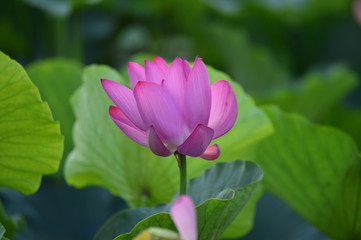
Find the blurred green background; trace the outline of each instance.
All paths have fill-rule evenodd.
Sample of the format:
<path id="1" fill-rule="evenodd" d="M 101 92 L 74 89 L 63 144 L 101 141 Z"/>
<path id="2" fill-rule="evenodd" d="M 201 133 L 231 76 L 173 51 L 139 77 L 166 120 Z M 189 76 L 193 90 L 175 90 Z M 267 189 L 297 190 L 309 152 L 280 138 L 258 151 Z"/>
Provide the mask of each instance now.
<path id="1" fill-rule="evenodd" d="M 331 125 L 341 128 L 355 138 L 361 146 L 360 125 L 361 90 L 359 76 L 361 72 L 361 23 L 357 23 L 352 12 L 352 1 L 344 0 L 187 0 L 180 1 L 162 0 L 14 0 L 0 2 L 0 50 L 26 67 L 38 60 L 56 57 L 72 59 L 75 64 L 87 65 L 93 63 L 106 64 L 120 70 L 134 54 L 151 53 L 171 60 L 178 56 L 192 61 L 197 56 L 202 57 L 205 63 L 225 72 L 242 85 L 258 104 L 276 103 L 284 110 L 303 114 L 314 122 Z M 95 187 L 80 190 L 67 186 L 60 173 L 56 176 L 44 178 L 40 190 L 34 195 L 26 196 L 8 189 L 0 189 L 0 198 L 9 214 L 21 213 L 26 221 L 25 229 L 13 239 L 90 239 L 109 216 L 126 206 L 123 201 L 110 195 L 107 190 Z M 257 211 L 255 229 L 243 239 L 327 239 L 279 200 L 268 193 L 261 200 Z M 337 120 L 340 112 L 345 113 L 356 128 L 348 127 L 348 123 Z M 358 80 L 349 84 L 341 77 L 348 74 Z M 341 95 L 331 96 L 333 89 L 345 88 Z M 306 81 L 320 80 L 320 86 L 309 86 Z M 71 150 L 71 143 L 66 149 L 65 155 Z"/>

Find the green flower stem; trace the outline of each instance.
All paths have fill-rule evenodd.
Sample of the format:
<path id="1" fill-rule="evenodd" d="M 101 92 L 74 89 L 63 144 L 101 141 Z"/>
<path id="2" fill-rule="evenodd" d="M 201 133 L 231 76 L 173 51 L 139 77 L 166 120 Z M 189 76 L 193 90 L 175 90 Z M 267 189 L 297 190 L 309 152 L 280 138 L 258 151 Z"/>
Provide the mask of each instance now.
<path id="1" fill-rule="evenodd" d="M 187 193 L 187 171 L 186 156 L 179 153 L 180 152 L 175 152 L 174 154 L 178 162 L 178 164 L 180 171 L 180 195 L 186 195 Z"/>

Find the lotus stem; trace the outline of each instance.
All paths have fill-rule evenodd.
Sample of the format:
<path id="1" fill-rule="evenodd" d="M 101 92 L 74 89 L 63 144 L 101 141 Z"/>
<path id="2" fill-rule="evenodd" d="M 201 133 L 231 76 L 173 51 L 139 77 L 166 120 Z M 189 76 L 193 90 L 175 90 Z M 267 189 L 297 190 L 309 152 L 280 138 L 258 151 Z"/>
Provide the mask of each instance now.
<path id="1" fill-rule="evenodd" d="M 174 154 L 177 160 L 180 171 L 180 195 L 186 195 L 187 193 L 187 171 L 186 156 L 182 154 L 178 153 L 180 152 L 175 152 Z"/>

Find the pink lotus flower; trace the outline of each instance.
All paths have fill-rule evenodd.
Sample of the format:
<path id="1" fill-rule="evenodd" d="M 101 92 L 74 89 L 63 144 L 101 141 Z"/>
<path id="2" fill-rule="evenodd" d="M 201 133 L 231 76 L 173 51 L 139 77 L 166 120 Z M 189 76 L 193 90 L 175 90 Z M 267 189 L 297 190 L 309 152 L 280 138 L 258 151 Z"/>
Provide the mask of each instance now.
<path id="1" fill-rule="evenodd" d="M 177 228 L 180 236 L 182 240 L 197 240 L 198 236 L 197 225 L 197 221 L 196 216 L 195 207 L 190 197 L 186 195 L 181 195 L 174 203 L 171 207 L 170 211 L 171 217 Z"/>
<path id="2" fill-rule="evenodd" d="M 237 103 L 234 91 L 228 82 L 224 80 L 218 81 L 211 86 L 206 66 L 200 58 L 196 58 L 193 68 L 191 68 L 188 62 L 177 57 L 169 66 L 161 57 L 155 57 L 153 62 L 145 60 L 145 68 L 134 62 L 128 63 L 128 71 L 133 90 L 111 80 L 102 79 L 102 84 L 106 92 L 116 106 L 110 106 L 109 114 L 112 119 L 125 134 L 137 143 L 150 148 L 153 153 L 160 156 L 168 156 L 177 151 L 181 154 L 195 157 L 199 156 L 208 160 L 214 160 L 219 156 L 220 150 L 217 144 L 209 145 L 211 141 L 223 135 L 233 127 L 237 117 Z"/>

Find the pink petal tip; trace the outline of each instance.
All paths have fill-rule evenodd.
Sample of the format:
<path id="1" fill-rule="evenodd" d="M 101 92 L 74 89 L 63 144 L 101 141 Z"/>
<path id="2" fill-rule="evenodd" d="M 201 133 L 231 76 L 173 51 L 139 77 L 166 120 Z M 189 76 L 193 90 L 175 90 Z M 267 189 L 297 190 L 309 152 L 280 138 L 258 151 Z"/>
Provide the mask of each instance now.
<path id="1" fill-rule="evenodd" d="M 186 240 L 197 240 L 198 235 L 197 224 L 196 214 L 195 207 L 190 197 L 186 195 L 181 195 L 173 204 L 170 209 L 171 217 L 177 228 L 180 235 L 181 239 Z"/>
<path id="2" fill-rule="evenodd" d="M 216 159 L 220 156 L 221 151 L 219 146 L 218 144 L 214 144 L 210 146 L 208 146 L 208 148 L 206 150 L 200 157 L 206 160 L 208 160 L 212 161 Z"/>

